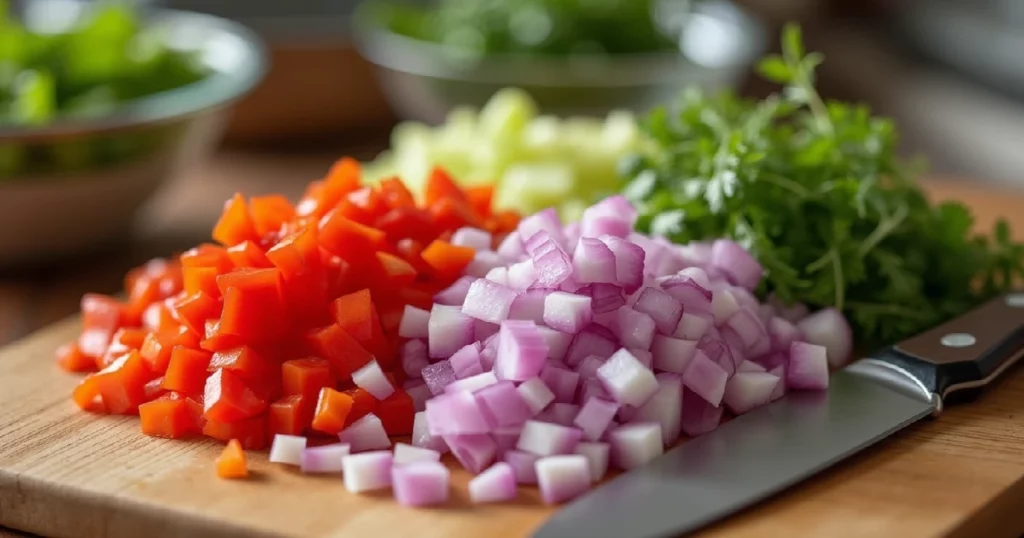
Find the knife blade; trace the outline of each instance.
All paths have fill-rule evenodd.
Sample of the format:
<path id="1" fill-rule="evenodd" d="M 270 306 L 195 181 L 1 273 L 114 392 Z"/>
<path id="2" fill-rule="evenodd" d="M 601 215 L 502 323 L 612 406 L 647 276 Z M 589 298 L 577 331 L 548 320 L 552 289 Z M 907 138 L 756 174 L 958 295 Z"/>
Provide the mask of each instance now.
<path id="1" fill-rule="evenodd" d="M 832 374 L 827 392 L 792 392 L 777 401 L 736 418 L 705 435 L 690 439 L 640 468 L 621 475 L 561 508 L 532 535 L 537 538 L 656 538 L 690 533 L 750 506 L 825 469 L 921 419 L 938 416 L 954 395 L 974 395 L 1024 356 L 1024 292 L 1001 295 L 959 317 L 857 361 Z"/>

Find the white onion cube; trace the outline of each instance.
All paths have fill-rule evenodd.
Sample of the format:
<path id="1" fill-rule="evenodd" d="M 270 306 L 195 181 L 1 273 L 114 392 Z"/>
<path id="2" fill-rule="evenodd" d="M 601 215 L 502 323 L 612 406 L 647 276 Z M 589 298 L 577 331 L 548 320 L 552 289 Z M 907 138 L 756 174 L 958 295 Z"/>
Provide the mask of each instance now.
<path id="1" fill-rule="evenodd" d="M 575 454 L 544 457 L 538 460 L 535 465 L 539 488 L 544 502 L 550 504 L 561 503 L 572 499 L 584 493 L 591 486 L 591 472 L 588 460 L 585 456 Z"/>
<path id="2" fill-rule="evenodd" d="M 652 422 L 637 422 L 624 425 L 611 431 L 608 438 L 610 443 L 614 462 L 617 467 L 623 470 L 630 470 L 642 466 L 662 454 L 664 449 L 660 425 Z"/>
<path id="3" fill-rule="evenodd" d="M 415 446 L 404 443 L 396 443 L 394 447 L 393 459 L 395 465 L 402 465 L 422 461 L 440 461 L 440 453 L 434 450 Z"/>
<path id="4" fill-rule="evenodd" d="M 373 451 L 359 454 L 352 454 L 342 458 L 343 474 L 345 487 L 349 492 L 357 493 L 387 488 L 391 486 L 393 457 L 390 451 Z"/>
<path id="5" fill-rule="evenodd" d="M 302 454 L 306 447 L 307 440 L 305 437 L 290 435 L 276 434 L 273 441 L 269 456 L 269 462 L 282 463 L 296 466 L 301 465 L 301 460 Z"/>
<path id="6" fill-rule="evenodd" d="M 625 349 L 620 349 L 611 356 L 597 371 L 597 375 L 605 388 L 612 397 L 621 404 L 636 406 L 641 406 L 657 391 L 658 385 L 654 374 Z"/>

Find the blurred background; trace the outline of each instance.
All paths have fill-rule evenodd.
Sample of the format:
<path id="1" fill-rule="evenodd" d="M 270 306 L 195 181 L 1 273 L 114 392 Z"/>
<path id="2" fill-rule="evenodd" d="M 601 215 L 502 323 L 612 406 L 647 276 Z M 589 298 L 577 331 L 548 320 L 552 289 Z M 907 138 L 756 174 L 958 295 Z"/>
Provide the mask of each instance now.
<path id="1" fill-rule="evenodd" d="M 1022 187 L 1024 124 L 1024 2 L 1013 0 L 668 0 L 653 8 L 644 0 L 447 0 L 440 15 L 425 1 L 396 4 L 350 0 L 148 0 L 94 15 L 95 4 L 61 0 L 0 1 L 0 126 L 0 343 L 74 311 L 82 291 L 113 291 L 130 265 L 205 241 L 225 199 L 238 190 L 253 195 L 278 191 L 294 198 L 337 157 L 350 154 L 366 162 L 370 173 L 422 174 L 425 159 L 438 157 L 468 176 L 502 175 L 512 197 L 519 179 L 509 170 L 505 128 L 530 126 L 515 147 L 549 148 L 556 133 L 583 149 L 598 139 L 623 151 L 634 140 L 633 116 L 612 110 L 641 112 L 693 84 L 759 97 L 776 90 L 753 75 L 752 62 L 777 46 L 779 29 L 788 20 L 802 23 L 807 48 L 826 54 L 818 82 L 825 96 L 860 101 L 897 120 L 906 156 L 926 155 L 930 176 L 1009 188 Z M 491 104 L 495 92 L 511 85 L 529 90 L 529 101 L 515 94 Z M 538 114 L 593 116 L 592 121 L 537 121 Z M 658 29 L 683 36 L 677 43 L 658 36 Z M 556 166 L 543 177 L 564 180 Z M 577 156 L 572 166 L 585 166 L 591 158 Z M 478 143 L 485 132 L 497 142 Z"/>

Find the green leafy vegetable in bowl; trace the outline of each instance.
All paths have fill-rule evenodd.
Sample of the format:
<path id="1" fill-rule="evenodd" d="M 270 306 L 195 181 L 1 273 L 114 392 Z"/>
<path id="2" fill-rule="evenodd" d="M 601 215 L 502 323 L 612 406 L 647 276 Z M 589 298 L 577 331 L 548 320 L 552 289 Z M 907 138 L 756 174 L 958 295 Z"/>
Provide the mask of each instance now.
<path id="1" fill-rule="evenodd" d="M 7 128 L 44 127 L 60 120 L 87 120 L 105 117 L 123 103 L 197 82 L 206 76 L 206 70 L 192 54 L 169 48 L 158 29 L 145 26 L 130 3 L 100 2 L 73 27 L 50 33 L 34 29 L 22 24 L 9 13 L 6 0 L 0 0 L 0 134 Z M 50 168 L 55 163 L 64 168 L 73 168 L 107 155 L 120 155 L 129 146 L 140 145 L 114 136 L 104 141 L 102 149 L 83 141 L 71 141 L 42 148 L 20 146 L 15 142 L 0 142 L 0 178 L 15 176 L 16 172 Z"/>
<path id="2" fill-rule="evenodd" d="M 649 0 L 441 0 L 428 7 L 397 3 L 380 4 L 386 23 L 392 31 L 417 39 L 438 43 L 469 54 L 479 55 L 508 53 L 538 55 L 557 55 L 603 53 L 612 54 L 644 53 L 672 50 L 677 46 L 655 23 L 655 1 Z"/>
<path id="3" fill-rule="evenodd" d="M 760 101 L 741 99 L 727 92 L 707 96 L 696 91 L 686 93 L 676 106 L 655 108 L 643 121 L 642 131 L 655 142 L 644 151 L 623 161 L 622 170 L 628 181 L 623 190 L 641 209 L 640 229 L 681 242 L 730 236 L 753 251 L 767 272 L 760 293 L 773 293 L 786 303 L 801 302 L 813 307 L 835 306 L 847 316 L 862 344 L 875 346 L 900 340 L 964 311 L 1024 275 L 1024 245 L 1012 242 L 1007 224 L 999 221 L 991 237 L 974 235 L 972 214 L 963 204 L 952 202 L 933 205 L 926 198 L 907 163 L 896 157 L 897 131 L 890 119 L 874 116 L 866 106 L 823 100 L 814 87 L 815 68 L 824 60 L 820 54 L 804 52 L 799 27 L 790 24 L 783 33 L 783 54 L 764 57 L 758 68 L 765 78 L 785 85 L 782 93 Z"/>

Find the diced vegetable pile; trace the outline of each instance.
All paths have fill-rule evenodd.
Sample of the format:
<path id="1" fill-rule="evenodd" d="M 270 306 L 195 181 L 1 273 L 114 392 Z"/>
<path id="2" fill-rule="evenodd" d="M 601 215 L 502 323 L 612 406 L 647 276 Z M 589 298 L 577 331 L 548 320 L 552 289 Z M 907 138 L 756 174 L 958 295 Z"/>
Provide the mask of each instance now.
<path id="1" fill-rule="evenodd" d="M 485 230 L 497 240 L 517 226 L 517 214 L 490 212 L 490 188 L 461 189 L 439 168 L 428 182 L 421 206 L 397 178 L 364 188 L 358 162 L 347 158 L 337 162 L 322 181 L 315 181 L 295 207 L 280 195 L 246 199 L 238 194 L 228 201 L 212 235 L 218 244 L 203 244 L 170 261 L 157 259 L 129 273 L 125 283 L 127 301 L 89 293 L 82 300 L 83 330 L 79 338 L 58 350 L 59 364 L 69 371 L 91 372 L 74 390 L 73 401 L 84 410 L 110 414 L 138 414 L 144 434 L 172 438 L 201 434 L 227 442 L 236 438 L 244 449 L 263 449 L 274 434 L 317 433 L 358 437 L 355 445 L 413 432 L 414 400 L 400 386 L 406 376 L 397 362 L 398 330 L 406 304 L 429 309 L 434 295 L 454 282 L 467 266 L 474 264 L 474 249 L 457 244 L 451 233 L 467 227 Z M 379 432 L 378 438 L 357 436 L 358 431 Z"/>
<path id="2" fill-rule="evenodd" d="M 529 94 L 517 89 L 510 88 L 498 92 L 478 111 L 466 107 L 453 110 L 444 124 L 436 127 L 410 121 L 399 124 L 392 132 L 390 148 L 366 166 L 366 176 L 371 180 L 400 176 L 414 193 L 419 191 L 435 165 L 443 166 L 463 185 L 495 185 L 495 207 L 529 214 L 554 206 L 564 220 L 578 220 L 587 205 L 616 191 L 620 181 L 616 171 L 620 159 L 638 150 L 641 138 L 634 115 L 626 111 L 612 111 L 604 118 L 573 117 L 565 118 L 539 114 L 536 104 Z"/>
<path id="3" fill-rule="evenodd" d="M 441 456 L 446 453 L 475 476 L 469 483 L 469 499 L 479 503 L 511 500 L 520 484 L 537 484 L 545 503 L 562 503 L 583 493 L 613 468 L 627 471 L 646 464 L 683 435 L 701 435 L 792 390 L 822 390 L 828 387 L 829 363 L 841 364 L 850 354 L 849 328 L 835 311 L 780 310 L 758 302 L 752 292 L 762 280 L 763 268 L 735 242 L 724 240 L 680 246 L 635 232 L 638 211 L 622 196 L 611 196 L 584 210 L 580 221 L 564 225 L 552 207 L 520 220 L 516 214 L 491 212 L 489 188 L 462 190 L 439 168 L 430 175 L 420 207 L 398 178 L 361 188 L 359 164 L 343 158 L 293 206 L 278 196 L 230 199 L 212 234 L 219 245 L 204 244 L 171 261 L 156 260 L 127 275 L 127 302 L 91 294 L 83 299 L 83 333 L 59 352 L 60 365 L 71 371 L 94 371 L 74 389 L 73 399 L 84 411 L 140 415 L 143 434 L 172 438 L 203 434 L 229 443 L 216 463 L 222 478 L 246 477 L 245 449 L 262 449 L 272 440 L 269 460 L 313 473 L 342 472 L 346 489 L 356 493 L 391 487 L 398 502 L 413 507 L 447 502 L 451 475 Z M 412 438 L 393 445 L 395 435 Z"/>

